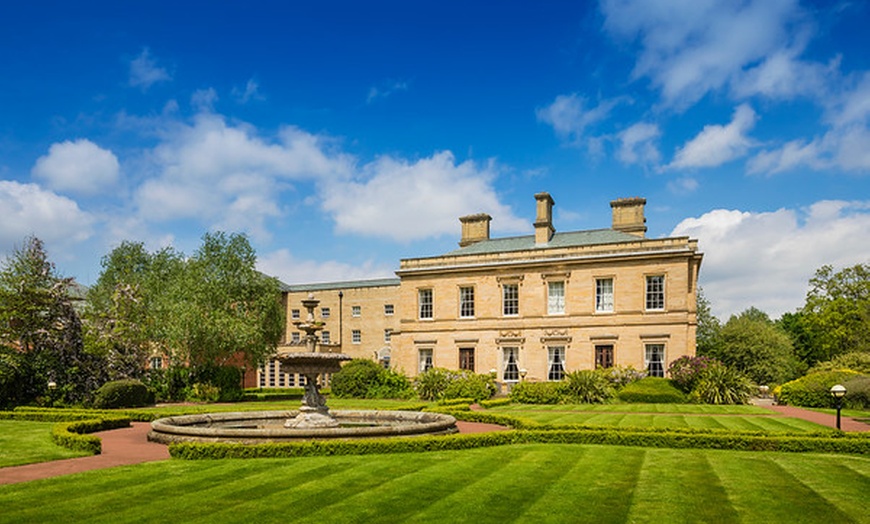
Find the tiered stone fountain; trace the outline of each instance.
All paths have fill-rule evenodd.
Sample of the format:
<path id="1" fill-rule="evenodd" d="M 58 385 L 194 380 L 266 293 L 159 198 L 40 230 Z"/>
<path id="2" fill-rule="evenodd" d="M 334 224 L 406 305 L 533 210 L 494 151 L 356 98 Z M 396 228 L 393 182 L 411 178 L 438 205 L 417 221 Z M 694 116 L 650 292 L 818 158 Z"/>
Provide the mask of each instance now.
<path id="1" fill-rule="evenodd" d="M 200 414 L 162 418 L 153 422 L 149 440 L 166 443 L 188 441 L 256 443 L 267 441 L 280 441 L 425 435 L 453 433 L 457 432 L 455 417 L 443 414 L 403 411 L 329 411 L 325 398 L 320 392 L 318 378 L 325 374 L 339 372 L 342 362 L 352 358 L 345 354 L 320 352 L 318 334 L 324 327 L 325 322 L 315 320 L 314 311 L 320 302 L 310 295 L 303 303 L 308 313 L 304 321 L 293 322 L 296 327 L 305 332 L 306 351 L 281 353 L 276 357 L 281 363 L 281 371 L 288 373 L 296 373 L 305 376 L 305 392 L 301 407 L 297 410 Z"/>

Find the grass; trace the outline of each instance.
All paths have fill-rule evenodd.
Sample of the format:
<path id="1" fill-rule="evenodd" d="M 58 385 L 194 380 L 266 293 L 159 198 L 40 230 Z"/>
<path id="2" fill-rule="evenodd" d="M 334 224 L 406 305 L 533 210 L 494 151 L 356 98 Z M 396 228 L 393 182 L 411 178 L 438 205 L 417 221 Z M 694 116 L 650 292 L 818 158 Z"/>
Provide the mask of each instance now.
<path id="1" fill-rule="evenodd" d="M 84 456 L 88 454 L 71 450 L 55 445 L 51 438 L 51 428 L 54 423 L 44 422 L 0 420 L 0 467 L 12 466 Z"/>
<path id="2" fill-rule="evenodd" d="M 526 420 L 544 424 L 576 424 L 600 426 L 678 428 L 728 429 L 732 430 L 809 432 L 830 430 L 830 428 L 799 419 L 774 415 L 771 411 L 754 406 L 724 406 L 681 404 L 623 404 L 601 405 L 533 405 L 514 404 L 492 408 L 490 412 L 507 414 Z"/>
<path id="3" fill-rule="evenodd" d="M 57 520 L 99 522 L 143 522 L 152 521 L 201 522 L 485 522 L 718 522 L 870 522 L 866 509 L 866 494 L 870 492 L 870 458 L 858 456 L 654 449 L 577 445 L 526 445 L 419 454 L 206 461 L 169 461 L 98 471 L 16 485 L 0 486 L 0 522 L 43 522 Z"/>

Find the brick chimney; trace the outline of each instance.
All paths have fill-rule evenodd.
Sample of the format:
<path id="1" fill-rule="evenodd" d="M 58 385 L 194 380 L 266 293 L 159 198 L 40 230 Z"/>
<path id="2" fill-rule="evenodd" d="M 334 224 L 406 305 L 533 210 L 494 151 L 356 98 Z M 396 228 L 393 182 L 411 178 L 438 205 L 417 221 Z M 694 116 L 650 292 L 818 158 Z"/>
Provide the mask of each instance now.
<path id="1" fill-rule="evenodd" d="M 543 192 L 535 195 L 536 203 L 536 220 L 534 224 L 535 230 L 535 242 L 536 246 L 547 245 L 555 232 L 552 222 L 552 208 L 555 203 L 549 193 Z"/>
<path id="2" fill-rule="evenodd" d="M 646 203 L 646 199 L 638 197 L 633 197 L 629 198 L 620 198 L 611 202 L 612 214 L 612 230 L 621 231 L 644 239 L 647 228 L 645 224 L 644 207 Z"/>
<path id="3" fill-rule="evenodd" d="M 483 213 L 465 216 L 459 218 L 462 225 L 462 236 L 458 246 L 463 247 L 485 240 L 489 240 L 490 236 L 490 223 L 492 219 L 490 215 Z"/>

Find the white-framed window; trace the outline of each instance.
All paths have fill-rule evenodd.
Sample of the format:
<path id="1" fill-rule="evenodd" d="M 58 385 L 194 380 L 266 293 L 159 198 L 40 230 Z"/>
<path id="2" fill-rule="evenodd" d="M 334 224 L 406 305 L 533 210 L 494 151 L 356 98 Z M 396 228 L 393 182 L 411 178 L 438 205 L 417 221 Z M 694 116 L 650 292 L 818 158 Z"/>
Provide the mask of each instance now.
<path id="1" fill-rule="evenodd" d="M 519 374 L 518 357 L 519 349 L 516 347 L 505 347 L 503 350 L 503 360 L 504 364 L 503 371 L 503 380 L 507 382 L 515 382 L 519 380 Z"/>
<path id="2" fill-rule="evenodd" d="M 430 319 L 434 318 L 433 309 L 433 289 L 420 289 L 418 292 L 418 303 L 419 319 Z"/>
<path id="3" fill-rule="evenodd" d="M 460 318 L 473 318 L 475 315 L 474 292 L 474 287 L 470 286 L 463 286 L 459 288 L 460 310 Z"/>
<path id="4" fill-rule="evenodd" d="M 297 344 L 301 342 L 301 333 L 299 332 L 293 332 L 291 335 L 291 342 L 295 344 Z"/>
<path id="5" fill-rule="evenodd" d="M 475 348 L 459 348 L 459 369 L 474 372 L 475 368 Z"/>
<path id="6" fill-rule="evenodd" d="M 159 356 L 155 356 L 150 358 L 150 368 L 153 369 L 162 369 L 163 367 L 163 358 Z"/>
<path id="7" fill-rule="evenodd" d="M 331 336 L 329 331 L 325 330 L 321 332 L 321 340 L 323 344 L 330 344 Z"/>
<path id="8" fill-rule="evenodd" d="M 423 348 L 419 350 L 418 356 L 419 368 L 419 372 L 425 372 L 433 367 L 433 350 L 430 348 Z"/>
<path id="9" fill-rule="evenodd" d="M 291 312 L 291 318 L 294 319 L 299 319 L 300 317 L 300 310 L 298 309 L 292 309 Z"/>
<path id="10" fill-rule="evenodd" d="M 661 343 L 657 343 L 653 344 L 645 344 L 645 366 L 648 376 L 657 377 L 665 377 L 665 371 L 664 365 L 665 359 L 665 345 Z"/>
<path id="11" fill-rule="evenodd" d="M 352 343 L 355 344 L 360 344 L 361 342 L 361 330 L 352 330 Z"/>
<path id="12" fill-rule="evenodd" d="M 388 328 L 384 330 L 384 343 L 386 344 L 390 344 L 391 342 L 392 329 Z"/>
<path id="13" fill-rule="evenodd" d="M 645 296 L 645 310 L 665 310 L 665 275 L 651 275 L 646 277 Z"/>
<path id="14" fill-rule="evenodd" d="M 550 346 L 548 349 L 548 380 L 553 381 L 563 380 L 565 372 L 564 364 L 565 356 L 565 346 Z"/>
<path id="15" fill-rule="evenodd" d="M 596 293 L 595 312 L 614 312 L 614 295 L 613 278 L 600 278 L 596 280 Z"/>
<path id="16" fill-rule="evenodd" d="M 361 306 L 357 305 L 353 305 L 351 311 L 352 317 L 360 317 L 361 315 Z"/>
<path id="17" fill-rule="evenodd" d="M 503 316 L 515 316 L 519 315 L 519 285 L 515 283 L 511 283 L 502 285 L 503 297 Z"/>
<path id="18" fill-rule="evenodd" d="M 331 312 L 329 307 L 322 307 L 321 310 L 321 317 L 324 319 L 329 318 L 331 314 Z"/>
<path id="19" fill-rule="evenodd" d="M 548 292 L 547 311 L 549 315 L 565 314 L 565 281 L 551 281 L 547 283 Z"/>
<path id="20" fill-rule="evenodd" d="M 395 309 L 393 304 L 385 304 L 384 307 L 384 312 L 385 316 L 390 316 L 394 315 Z"/>

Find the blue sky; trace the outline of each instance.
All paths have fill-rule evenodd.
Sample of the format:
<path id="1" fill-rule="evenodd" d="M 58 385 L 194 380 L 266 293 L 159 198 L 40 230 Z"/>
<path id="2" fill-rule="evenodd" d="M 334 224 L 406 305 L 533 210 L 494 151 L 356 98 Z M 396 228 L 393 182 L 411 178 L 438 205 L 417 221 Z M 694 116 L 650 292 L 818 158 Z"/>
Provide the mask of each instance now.
<path id="1" fill-rule="evenodd" d="M 870 5 L 864 2 L 732 1 L 577 1 L 255 2 L 16 2 L 0 7 L 0 256 L 7 256 L 31 233 L 43 239 L 60 272 L 91 284 L 100 274 L 100 259 L 122 240 L 143 241 L 151 250 L 168 245 L 192 254 L 205 231 L 245 232 L 258 252 L 260 269 L 292 283 L 390 276 L 402 258 L 436 255 L 457 247 L 461 214 L 491 213 L 495 237 L 532 233 L 535 192 L 549 191 L 555 200 L 555 228 L 564 231 L 610 227 L 610 200 L 620 197 L 645 196 L 649 236 L 688 235 L 699 240 L 705 258 L 700 281 L 720 318 L 754 305 L 775 316 L 802 306 L 809 278 L 823 263 L 840 267 L 870 261 Z"/>

